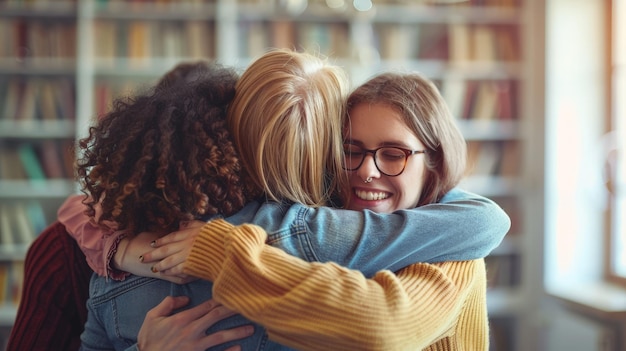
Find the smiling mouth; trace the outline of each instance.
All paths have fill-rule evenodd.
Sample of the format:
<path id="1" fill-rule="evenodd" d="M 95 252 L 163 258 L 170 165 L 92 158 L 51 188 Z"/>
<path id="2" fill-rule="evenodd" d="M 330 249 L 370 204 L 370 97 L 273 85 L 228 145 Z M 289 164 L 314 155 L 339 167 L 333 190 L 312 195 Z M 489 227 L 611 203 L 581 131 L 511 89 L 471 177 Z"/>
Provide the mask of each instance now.
<path id="1" fill-rule="evenodd" d="M 355 194 L 359 199 L 366 200 L 370 201 L 383 200 L 389 197 L 389 194 L 385 192 L 376 192 L 360 190 L 355 190 Z"/>

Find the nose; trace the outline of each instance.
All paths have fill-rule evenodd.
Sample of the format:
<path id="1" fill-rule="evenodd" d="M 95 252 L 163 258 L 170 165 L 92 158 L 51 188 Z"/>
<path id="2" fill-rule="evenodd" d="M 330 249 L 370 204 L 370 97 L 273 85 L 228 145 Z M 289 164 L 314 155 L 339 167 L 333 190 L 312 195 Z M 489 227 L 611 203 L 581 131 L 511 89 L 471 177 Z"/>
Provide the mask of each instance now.
<path id="1" fill-rule="evenodd" d="M 380 178 L 380 173 L 375 163 L 374 154 L 370 153 L 367 153 L 360 167 L 357 171 L 357 175 L 362 179 L 365 180 L 369 178 Z"/>

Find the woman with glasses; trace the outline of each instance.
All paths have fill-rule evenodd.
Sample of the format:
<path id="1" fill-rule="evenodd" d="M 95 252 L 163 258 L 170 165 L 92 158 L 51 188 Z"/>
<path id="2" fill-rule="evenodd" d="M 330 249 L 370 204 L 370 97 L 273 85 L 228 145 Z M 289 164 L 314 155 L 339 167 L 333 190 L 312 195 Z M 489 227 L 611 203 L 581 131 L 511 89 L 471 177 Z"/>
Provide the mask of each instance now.
<path id="1" fill-rule="evenodd" d="M 253 201 L 241 211 L 226 219 L 231 223 L 255 223 L 263 226 L 269 235 L 267 243 L 282 249 L 260 246 L 280 255 L 288 254 L 308 260 L 333 263 L 312 263 L 314 267 L 346 270 L 350 276 L 354 273 L 380 294 L 386 291 L 373 277 L 381 268 L 395 271 L 417 262 L 437 262 L 482 258 L 500 243 L 510 224 L 508 217 L 497 205 L 488 199 L 453 188 L 459 179 L 442 184 L 435 203 L 386 215 L 367 211 L 348 211 L 319 206 L 329 202 L 329 196 L 335 188 L 341 197 L 345 192 L 348 176 L 341 168 L 346 166 L 343 154 L 341 131 L 344 117 L 343 88 L 346 80 L 338 69 L 310 55 L 277 49 L 256 60 L 244 73 L 237 84 L 234 101 L 229 105 L 228 120 L 243 165 L 269 201 Z M 370 335 L 371 327 L 355 333 L 357 324 L 328 328 L 319 319 L 310 324 L 285 309 L 281 318 L 267 320 L 271 340 L 259 340 L 259 344 L 272 349 L 279 347 L 274 341 L 299 349 L 342 348 L 358 349 L 379 346 L 381 341 L 390 346 L 413 344 L 414 335 L 394 333 L 381 329 Z M 147 247 L 134 245 L 135 239 L 118 241 L 127 243 L 124 250 L 105 251 L 104 258 L 117 257 L 114 261 L 119 268 L 138 274 L 170 279 L 180 273 L 179 263 L 187 257 L 188 245 L 203 223 L 193 223 L 191 231 L 176 233 L 165 241 L 155 238 L 155 246 L 174 241 L 168 248 L 158 248 L 154 253 L 146 253 Z M 177 324 L 185 319 L 179 315 L 173 316 L 169 325 L 165 317 L 172 310 L 160 305 L 146 319 L 146 328 L 139 334 L 141 350 L 167 350 L 163 343 L 177 344 L 175 339 L 163 340 L 162 335 L 184 336 L 185 327 Z M 336 315 L 322 308 L 323 314 L 306 312 L 310 317 L 336 319 Z M 322 292 L 333 292 L 323 287 L 328 281 L 305 294 L 313 298 Z M 300 310 L 312 308 L 325 300 L 316 298 L 300 306 Z M 404 328 L 414 328 L 414 320 L 406 319 L 408 310 L 396 316 L 408 323 Z M 385 310 L 382 295 L 372 296 L 372 304 Z M 362 310 L 377 320 L 372 326 L 384 322 L 376 311 Z M 225 242 L 217 238 L 214 249 L 223 250 Z M 166 257 L 165 250 L 173 255 L 157 264 L 151 261 Z M 381 274 L 396 280 L 390 271 Z M 400 284 L 395 286 L 400 293 L 406 287 Z M 287 276 L 294 267 L 284 267 Z M 103 237 L 98 235 L 83 233 L 82 236 Z M 143 265 L 139 264 L 139 258 L 143 253 Z M 337 279 L 337 287 L 341 289 L 341 279 Z M 244 300 L 254 302 L 249 295 Z M 387 311 L 396 315 L 395 308 Z M 334 182 L 343 186 L 332 187 Z"/>
<path id="2" fill-rule="evenodd" d="M 416 74 L 406 74 L 384 73 L 374 78 L 354 91 L 348 99 L 348 114 L 344 124 L 345 141 L 344 145 L 345 163 L 344 168 L 349 171 L 351 189 L 344 198 L 349 209 L 370 209 L 384 214 L 399 209 L 412 208 L 437 202 L 448 190 L 457 185 L 465 171 L 466 159 L 466 144 L 436 87 L 428 80 Z"/>
<path id="3" fill-rule="evenodd" d="M 397 272 L 379 271 L 369 279 L 360 272 L 348 269 L 332 262 L 311 264 L 267 245 L 267 232 L 260 227 L 248 224 L 233 226 L 222 219 L 157 240 L 156 246 L 164 246 L 177 236 L 199 232 L 184 264 L 171 268 L 214 282 L 214 298 L 226 306 L 267 327 L 271 339 L 301 350 L 489 350 L 489 333 L 486 302 L 486 273 L 483 259 L 413 264 Z M 436 87 L 428 80 L 417 74 L 385 73 L 372 79 L 354 91 L 348 99 L 348 112 L 344 121 L 344 167 L 349 172 L 349 184 L 341 192 L 348 208 L 386 213 L 399 213 L 416 207 L 427 209 L 458 183 L 465 169 L 465 143 Z M 161 327 L 174 328 L 167 324 L 159 326 L 147 319 L 143 329 L 146 340 L 154 340 Z M 150 260 L 165 257 L 158 249 L 149 255 Z M 156 265 L 160 270 L 172 267 L 163 261 Z M 380 243 L 390 250 L 396 243 Z M 436 240 L 439 231 L 431 230 L 432 239 Z"/>

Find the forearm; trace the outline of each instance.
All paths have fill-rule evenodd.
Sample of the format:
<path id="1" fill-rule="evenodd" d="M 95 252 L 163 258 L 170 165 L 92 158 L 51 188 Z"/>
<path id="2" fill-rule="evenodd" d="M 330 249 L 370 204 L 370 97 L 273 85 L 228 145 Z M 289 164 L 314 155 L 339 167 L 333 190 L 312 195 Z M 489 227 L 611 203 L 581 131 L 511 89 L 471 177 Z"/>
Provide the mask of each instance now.
<path id="1" fill-rule="evenodd" d="M 110 260 L 112 267 L 116 270 L 127 272 L 136 275 L 146 277 L 150 277 L 162 279 L 159 273 L 151 270 L 153 263 L 143 263 L 141 256 L 150 250 L 150 242 L 159 237 L 156 233 L 144 232 L 130 238 L 127 237 L 121 240 L 116 251 L 115 251 Z"/>
<path id="2" fill-rule="evenodd" d="M 336 349 L 363 349 L 384 350 L 421 349 L 432 343 L 454 324 L 466 296 L 468 284 L 464 281 L 458 284 L 448 276 L 449 270 L 472 269 L 459 263 L 446 263 L 441 265 L 417 264 L 407 268 L 396 275 L 388 271 L 379 272 L 371 279 L 366 279 L 361 273 L 330 263 L 309 263 L 288 255 L 282 251 L 265 245 L 264 231 L 260 227 L 249 225 L 238 226 L 227 234 L 220 234 L 228 225 L 213 223 L 214 232 L 208 225 L 197 239 L 189 259 L 189 273 L 214 281 L 214 298 L 228 307 L 265 326 L 272 338 L 281 343 L 304 350 Z"/>
<path id="3" fill-rule="evenodd" d="M 105 276 L 109 276 L 115 279 L 122 279 L 128 274 L 115 270 L 111 265 L 111 260 L 117 249 L 119 242 L 126 233 L 122 231 L 116 231 L 116 226 L 110 222 L 108 226 L 102 226 L 96 223 L 94 219 L 85 214 L 86 207 L 82 202 L 85 196 L 79 195 L 69 196 L 61 206 L 57 212 L 58 220 L 65 226 L 68 233 L 74 238 L 85 255 L 88 264 L 98 275 Z"/>
<path id="4" fill-rule="evenodd" d="M 500 243 L 510 226 L 509 218 L 499 206 L 489 199 L 454 188 L 442 199 L 442 203 L 434 204 L 388 214 L 381 214 L 370 211 L 352 211 L 329 208 L 312 209 L 295 203 L 285 211 L 285 206 L 274 203 L 254 204 L 242 213 L 255 212 L 255 216 L 245 215 L 227 219 L 236 223 L 250 222 L 262 225 L 269 233 L 268 242 L 289 254 L 309 261 L 330 262 L 361 271 L 366 277 L 370 277 L 380 270 L 395 271 L 417 262 L 433 263 L 446 261 L 469 260 L 484 257 Z M 122 266 L 125 270 L 135 274 L 151 276 L 142 266 L 143 271 L 137 271 L 131 266 Z M 146 251 L 134 254 L 131 265 L 139 265 L 138 257 Z M 159 260 L 167 256 L 167 251 L 161 250 Z M 174 265 L 159 264 L 161 269 L 168 269 Z M 142 251 L 149 247 L 143 246 Z"/>
<path id="5" fill-rule="evenodd" d="M 437 263 L 435 262 L 470 260 L 483 258 L 499 245 L 510 227 L 510 218 L 494 201 L 456 188 L 442 199 L 442 203 L 433 204 L 387 214 L 375 213 L 371 211 L 351 211 L 328 208 L 308 209 L 295 205 L 287 214 L 299 220 L 291 222 L 293 235 L 286 235 L 283 227 L 267 228 L 270 242 L 290 254 L 304 259 L 308 261 L 335 262 L 342 266 L 359 270 L 369 277 L 383 269 L 395 271 L 417 262 Z M 307 213 L 301 219 L 291 213 Z"/>

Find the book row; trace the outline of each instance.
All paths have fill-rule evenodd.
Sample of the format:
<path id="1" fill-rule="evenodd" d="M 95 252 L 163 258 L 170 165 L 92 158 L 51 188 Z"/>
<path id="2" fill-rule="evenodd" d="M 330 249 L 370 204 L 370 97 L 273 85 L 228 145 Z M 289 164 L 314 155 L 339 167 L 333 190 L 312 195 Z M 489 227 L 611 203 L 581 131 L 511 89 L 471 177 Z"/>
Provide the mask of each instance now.
<path id="1" fill-rule="evenodd" d="M 485 258 L 485 262 L 487 273 L 487 287 L 489 288 L 514 287 L 519 285 L 521 281 L 521 264 L 519 254 L 511 253 L 513 254 L 497 255 L 490 255 Z"/>
<path id="2" fill-rule="evenodd" d="M 0 119 L 19 121 L 26 121 L 39 120 L 44 121 L 67 120 L 75 120 L 75 91 L 73 79 L 67 78 L 51 78 L 39 77 L 35 78 L 19 77 L 11 78 L 0 80 Z"/>
<path id="3" fill-rule="evenodd" d="M 114 9 L 115 9 L 121 6 L 132 6 L 133 4 L 148 5 L 152 5 L 159 9 L 159 7 L 182 6 L 195 5 L 212 4 L 216 3 L 216 0 L 97 0 L 97 4 L 102 8 L 108 7 Z"/>
<path id="4" fill-rule="evenodd" d="M 94 116 L 100 116 L 110 111 L 114 99 L 122 97 L 134 96 L 154 85 L 159 77 L 154 78 L 136 79 L 120 79 L 96 82 L 94 88 L 93 94 L 94 100 Z"/>
<path id="5" fill-rule="evenodd" d="M 370 49 L 384 60 L 411 60 L 428 59 L 445 60 L 457 64 L 473 62 L 514 62 L 520 59 L 518 34 L 516 26 L 454 23 L 448 24 L 375 23 L 372 27 Z M 131 64 L 145 65 L 149 63 L 151 58 L 204 58 L 215 57 L 215 30 L 213 21 L 195 20 L 170 20 L 166 21 L 146 20 L 123 21 L 97 18 L 94 22 L 94 37 L 98 43 L 94 46 L 95 56 L 99 59 L 112 64 L 116 58 L 128 58 Z M 352 56 L 349 22 L 315 22 L 282 20 L 262 21 L 243 21 L 239 24 L 242 39 L 238 44 L 241 57 L 256 57 L 270 47 L 288 47 L 320 52 L 326 55 L 345 58 Z M 36 65 L 38 59 L 73 59 L 76 55 L 76 40 L 67 40 L 76 37 L 76 21 L 52 21 L 10 18 L 0 18 L 0 32 L 6 33 L 0 45 L 0 58 L 28 59 Z"/>
<path id="6" fill-rule="evenodd" d="M 215 56 L 214 39 L 214 23 L 210 21 L 195 20 L 163 21 L 138 20 L 134 21 L 119 21 L 104 19 L 94 20 L 94 37 L 98 39 L 95 48 L 95 55 L 101 65 L 114 64 L 116 58 L 129 58 L 129 66 L 149 64 L 151 58 L 201 58 L 206 59 Z"/>
<path id="7" fill-rule="evenodd" d="M 511 221 L 511 226 L 509 231 L 506 237 L 512 237 L 518 235 L 523 232 L 523 220 L 522 222 L 523 213 L 519 199 L 517 196 L 499 196 L 490 196 L 490 198 L 496 202 L 508 215 Z"/>
<path id="8" fill-rule="evenodd" d="M 516 340 L 517 335 L 516 335 L 515 331 L 519 322 L 514 318 L 510 316 L 499 316 L 497 317 L 490 317 L 489 320 L 490 328 L 489 332 L 490 336 L 490 350 L 497 351 L 516 350 L 517 341 Z"/>
<path id="9" fill-rule="evenodd" d="M 514 80 L 479 80 L 446 79 L 436 81 L 447 104 L 452 114 L 455 118 L 469 122 L 514 122 L 518 120 L 518 82 Z M 119 96 L 133 95 L 142 89 L 151 86 L 158 77 L 151 77 L 143 79 L 136 78 L 131 80 L 126 79 L 101 80 L 95 83 L 94 94 L 95 115 L 101 115 L 110 109 L 112 100 Z"/>
<path id="10" fill-rule="evenodd" d="M 16 145 L 4 145 L 0 150 L 0 180 L 32 180 L 37 181 L 51 179 L 70 179 L 74 177 L 74 157 L 73 144 L 71 140 L 56 140 L 46 139 L 36 143 L 20 143 Z"/>
<path id="11" fill-rule="evenodd" d="M 24 276 L 24 261 L 7 261 L 5 262 L 0 262 L 0 304 L 17 306 L 20 302 L 22 293 Z"/>
<path id="12" fill-rule="evenodd" d="M 159 21 L 138 20 L 132 21 L 118 21 L 101 19 L 94 21 L 95 54 L 97 58 L 108 59 L 126 57 L 132 60 L 154 57 L 174 57 L 206 58 L 214 56 L 214 31 L 212 22 L 197 20 Z M 76 56 L 76 24 L 74 20 L 63 21 L 16 18 L 0 18 L 0 33 L 3 33 L 3 39 L 0 43 L 0 57 L 18 60 L 28 60 L 28 63 L 37 64 L 39 59 L 42 64 L 51 64 L 50 59 L 73 60 Z"/>
<path id="13" fill-rule="evenodd" d="M 166 5 L 175 5 L 198 4 L 215 3 L 215 0 L 96 0 L 97 4 L 101 6 L 110 6 L 114 7 L 121 4 L 125 5 L 137 3 L 138 4 L 152 4 L 157 6 Z M 0 0 L 0 6 L 4 6 L 8 8 L 40 8 L 52 4 L 61 2 L 69 4 L 76 4 L 78 0 Z"/>
<path id="14" fill-rule="evenodd" d="M 296 48 L 334 57 L 344 58 L 350 55 L 350 32 L 348 22 L 341 22 L 335 23 L 280 20 L 271 21 L 243 21 L 238 25 L 242 39 L 239 44 L 239 52 L 246 57 L 255 57 L 263 53 L 269 47 Z"/>
<path id="15" fill-rule="evenodd" d="M 497 25 L 452 23 L 448 24 L 425 23 L 421 24 L 405 23 L 373 23 L 371 32 L 363 33 L 370 37 L 369 41 L 372 49 L 382 60 L 409 60 L 430 59 L 450 61 L 455 64 L 474 63 L 516 62 L 520 59 L 518 29 L 514 26 L 501 24 Z M 239 26 L 243 39 L 239 48 L 242 56 L 255 57 L 269 47 L 293 47 L 316 51 L 324 54 L 342 58 L 350 57 L 351 51 L 350 27 L 348 22 L 333 22 L 329 23 L 298 21 L 272 20 L 270 21 L 241 21 Z M 360 46 L 354 50 L 364 50 Z"/>
<path id="16" fill-rule="evenodd" d="M 66 120 L 73 121 L 75 117 L 75 92 L 73 80 L 69 78 L 37 78 L 15 77 L 0 82 L 0 120 L 21 122 L 26 121 L 55 121 Z M 455 79 L 447 79 L 439 82 L 442 93 L 453 116 L 461 120 L 476 121 L 499 121 L 516 120 L 518 116 L 517 109 L 517 82 L 510 80 L 498 80 L 484 81 Z M 94 93 L 95 111 L 98 116 L 109 110 L 111 101 L 119 95 L 133 95 L 140 89 L 154 84 L 155 77 L 138 77 L 131 79 L 116 79 L 100 80 L 95 83 Z"/>
<path id="17" fill-rule="evenodd" d="M 122 3 L 127 4 L 131 3 L 152 4 L 156 6 L 183 5 L 188 4 L 207 4 L 215 3 L 217 0 L 97 0 L 98 4 L 105 6 L 115 6 Z M 481 6 L 510 7 L 519 6 L 518 0 L 470 0 L 457 3 L 451 2 L 454 6 Z M 389 5 L 441 5 L 442 1 L 426 0 L 377 0 L 375 3 Z M 44 5 L 52 2 L 55 0 L 5 0 L 0 3 L 9 6 Z M 239 0 L 238 3 L 268 5 L 275 5 L 283 2 L 279 0 Z M 76 3 L 76 0 L 63 0 L 69 3 Z M 309 0 L 312 2 L 321 2 L 325 0 Z"/>
<path id="18" fill-rule="evenodd" d="M 377 0 L 376 4 L 413 5 L 427 5 L 452 7 L 472 7 L 476 6 L 493 7 L 505 7 L 510 8 L 519 6 L 519 0 L 470 0 L 460 1 L 414 0 Z M 276 0 L 269 0 L 274 1 Z"/>
<path id="19" fill-rule="evenodd" d="M 3 39 L 0 43 L 0 58 L 8 58 L 21 60 L 26 59 L 32 60 L 36 63 L 36 59 L 54 59 L 63 60 L 74 59 L 76 56 L 76 24 L 75 20 L 69 20 L 61 21 L 53 19 L 11 18 L 0 18 L 0 29 Z"/>
<path id="20" fill-rule="evenodd" d="M 373 26 L 374 32 L 374 43 L 382 59 L 395 60 L 426 59 L 442 60 L 449 61 L 456 64 L 473 62 L 490 63 L 516 62 L 520 59 L 518 35 L 516 26 L 509 25 L 452 23 L 447 24 L 433 23 L 423 23 L 418 25 L 409 23 L 378 23 Z"/>
<path id="21" fill-rule="evenodd" d="M 467 165 L 467 174 L 474 176 L 490 176 L 513 177 L 519 176 L 522 152 L 520 141 L 514 140 L 507 140 L 505 141 L 497 140 L 483 141 L 467 141 L 468 154 Z"/>
<path id="22" fill-rule="evenodd" d="M 17 121 L 40 120 L 75 120 L 75 89 L 72 78 L 19 77 L 13 77 L 0 81 L 0 119 Z M 516 80 L 478 80 L 444 79 L 441 83 L 441 92 L 453 116 L 459 119 L 476 120 L 513 120 L 518 118 L 518 85 Z M 96 83 L 96 101 L 102 101 L 102 91 L 125 91 L 132 90 L 127 86 L 136 86 L 144 83 L 139 78 L 139 82 L 131 82 L 123 80 L 113 81 L 101 81 Z M 99 104 L 95 111 L 102 113 L 105 105 Z M 104 95 L 116 95 L 110 92 Z"/>
<path id="23" fill-rule="evenodd" d="M 519 115 L 518 108 L 518 82 L 515 80 L 474 80 L 452 79 L 444 79 L 441 83 L 441 92 L 448 105 L 452 115 L 459 119 L 474 120 L 513 120 L 518 119 Z"/>
<path id="24" fill-rule="evenodd" d="M 30 244 L 45 228 L 47 223 L 43 207 L 39 202 L 35 201 L 22 202 L 0 203 L 0 255 L 14 251 L 24 251 Z"/>

